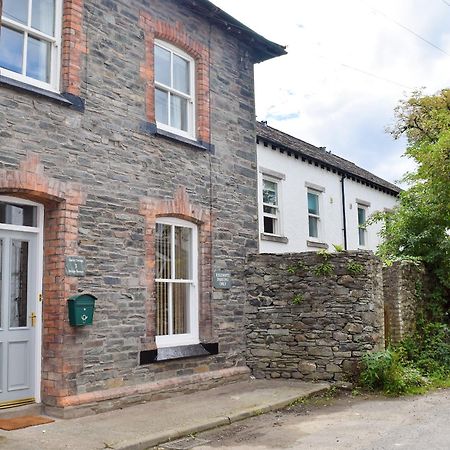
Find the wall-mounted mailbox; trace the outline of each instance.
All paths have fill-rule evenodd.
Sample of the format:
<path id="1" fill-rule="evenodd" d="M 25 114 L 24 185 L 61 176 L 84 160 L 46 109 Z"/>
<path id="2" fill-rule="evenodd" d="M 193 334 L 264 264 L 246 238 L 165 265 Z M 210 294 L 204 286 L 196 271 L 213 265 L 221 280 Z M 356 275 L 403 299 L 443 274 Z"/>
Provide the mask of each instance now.
<path id="1" fill-rule="evenodd" d="M 73 296 L 68 299 L 69 320 L 70 326 L 79 326 L 92 325 L 95 305 L 96 297 L 90 294 L 78 294 Z"/>

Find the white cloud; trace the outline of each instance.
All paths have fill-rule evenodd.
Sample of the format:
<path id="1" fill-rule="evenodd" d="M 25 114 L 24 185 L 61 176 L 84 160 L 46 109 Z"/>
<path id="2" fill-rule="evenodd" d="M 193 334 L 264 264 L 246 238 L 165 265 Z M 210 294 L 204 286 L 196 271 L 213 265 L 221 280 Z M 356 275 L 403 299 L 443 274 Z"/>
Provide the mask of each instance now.
<path id="1" fill-rule="evenodd" d="M 288 55 L 257 65 L 255 72 L 257 114 L 259 119 L 267 119 L 270 125 L 317 145 L 326 146 L 331 151 L 356 163 L 390 181 L 398 180 L 405 171 L 413 168 L 410 161 L 400 157 L 405 145 L 404 141 L 397 142 L 385 133 L 385 127 L 394 121 L 393 110 L 399 100 L 414 88 L 425 87 L 428 94 L 449 86 L 450 57 L 414 36 L 392 21 L 401 23 L 450 54 L 450 29 L 449 25 L 450 7 L 440 0 L 314 0 L 280 0 L 276 3 L 268 0 L 212 0 L 220 7 L 265 37 L 288 47 Z"/>

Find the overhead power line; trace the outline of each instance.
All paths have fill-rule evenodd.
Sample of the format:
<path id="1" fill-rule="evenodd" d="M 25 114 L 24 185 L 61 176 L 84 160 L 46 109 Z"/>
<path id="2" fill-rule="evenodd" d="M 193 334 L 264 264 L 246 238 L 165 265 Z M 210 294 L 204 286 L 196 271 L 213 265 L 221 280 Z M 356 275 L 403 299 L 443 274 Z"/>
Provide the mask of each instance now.
<path id="1" fill-rule="evenodd" d="M 413 30 L 397 21 L 378 9 L 366 3 L 366 5 L 376 13 L 380 14 L 381 15 L 386 19 L 392 22 L 398 26 L 416 37 L 424 42 L 428 44 L 437 50 L 443 53 L 448 56 L 450 56 L 450 54 L 432 42 L 417 33 Z M 450 2 L 449 4 L 446 0 L 442 0 L 449 6 L 450 6 Z"/>
<path id="2" fill-rule="evenodd" d="M 446 0 L 442 0 L 443 3 L 450 7 L 450 2 L 449 2 Z"/>
<path id="3" fill-rule="evenodd" d="M 344 67 L 361 73 L 374 78 L 393 84 L 407 89 L 412 89 L 411 87 L 403 84 L 399 82 L 383 77 L 367 71 L 344 63 L 337 63 L 340 65 Z"/>

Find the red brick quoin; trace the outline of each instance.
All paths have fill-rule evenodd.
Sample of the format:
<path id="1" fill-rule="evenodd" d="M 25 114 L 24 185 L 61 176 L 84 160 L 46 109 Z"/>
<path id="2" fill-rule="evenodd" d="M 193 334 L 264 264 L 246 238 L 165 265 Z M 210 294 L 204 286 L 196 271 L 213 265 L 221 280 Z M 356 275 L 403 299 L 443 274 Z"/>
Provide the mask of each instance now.
<path id="1" fill-rule="evenodd" d="M 199 333 L 200 341 L 204 343 L 212 342 L 213 336 L 211 299 L 212 285 L 211 269 L 212 265 L 212 243 L 211 239 L 212 219 L 208 209 L 203 209 L 191 203 L 185 188 L 180 187 L 176 192 L 173 200 L 165 200 L 146 198 L 141 200 L 140 212 L 145 218 L 145 241 L 146 257 L 145 278 L 148 294 L 146 305 L 147 314 L 146 335 L 142 340 L 143 350 L 151 350 L 156 348 L 155 342 L 156 326 L 156 304 L 154 280 L 155 276 L 155 234 L 156 222 L 159 217 L 175 217 L 195 223 L 198 227 L 199 239 L 199 256 L 198 260 L 199 268 Z"/>
<path id="2" fill-rule="evenodd" d="M 182 24 L 178 22 L 171 24 L 160 20 L 156 20 L 147 12 L 141 11 L 139 24 L 144 31 L 145 51 L 145 61 L 141 64 L 140 73 L 142 78 L 146 83 L 146 117 L 148 122 L 155 123 L 154 80 L 154 40 L 157 39 L 170 43 L 188 53 L 195 61 L 196 89 L 196 135 L 198 139 L 206 143 L 210 143 L 210 135 L 209 116 L 210 112 L 209 93 L 210 86 L 209 73 L 209 63 L 210 53 L 208 47 L 204 46 L 190 37 L 185 31 Z"/>
<path id="3" fill-rule="evenodd" d="M 56 405 L 63 398 L 76 392 L 76 386 L 69 380 L 74 379 L 73 375 L 82 369 L 83 361 L 82 347 L 75 341 L 75 330 L 68 325 L 66 299 L 77 292 L 78 286 L 77 278 L 65 276 L 65 255 L 77 255 L 78 224 L 79 208 L 85 201 L 85 196 L 78 184 L 66 183 L 46 176 L 37 156 L 31 155 L 21 163 L 18 170 L 0 170 L 0 195 L 15 196 L 44 204 L 45 212 L 44 235 L 44 262 L 43 293 L 42 380 L 41 384 L 42 400 L 45 405 Z"/>
<path id="4" fill-rule="evenodd" d="M 62 88 L 62 92 L 66 92 L 78 96 L 80 95 L 81 85 L 81 55 L 87 53 L 86 39 L 83 29 L 83 18 L 84 0 L 64 0 L 63 5 L 62 45 L 61 66 Z"/>

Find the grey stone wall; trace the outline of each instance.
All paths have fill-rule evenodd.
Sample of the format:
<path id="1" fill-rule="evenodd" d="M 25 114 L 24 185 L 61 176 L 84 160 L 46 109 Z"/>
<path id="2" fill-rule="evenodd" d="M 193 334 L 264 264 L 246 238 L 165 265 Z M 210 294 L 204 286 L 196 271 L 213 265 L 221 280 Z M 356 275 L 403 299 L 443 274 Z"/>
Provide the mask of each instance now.
<path id="1" fill-rule="evenodd" d="M 34 95 L 0 86 L 0 168 L 16 169 L 29 152 L 39 155 L 49 177 L 82 183 L 87 194 L 86 204 L 80 208 L 79 239 L 79 254 L 87 259 L 87 275 L 79 280 L 79 289 L 98 296 L 94 325 L 77 331 L 75 344 L 82 349 L 82 364 L 78 373 L 68 380 L 72 392 L 80 393 L 203 372 L 209 370 L 245 365 L 245 334 L 243 312 L 245 303 L 244 272 L 246 254 L 257 250 L 257 193 L 253 66 L 244 56 L 248 49 L 235 37 L 215 27 L 183 6 L 183 2 L 172 0 L 118 2 L 85 0 L 84 24 L 88 53 L 82 57 L 82 96 L 86 101 L 86 111 L 81 113 Z M 171 199 L 179 186 L 185 186 L 193 204 L 212 209 L 214 217 L 212 269 L 229 269 L 234 283 L 230 291 L 212 291 L 213 325 L 219 345 L 219 355 L 140 366 L 138 356 L 141 339 L 145 334 L 145 304 L 147 297 L 144 270 L 144 218 L 139 212 L 141 197 Z M 139 65 L 145 60 L 143 34 L 138 25 L 140 8 L 147 8 L 155 19 L 182 23 L 186 30 L 204 45 L 211 44 L 211 131 L 214 154 L 140 131 L 145 119 L 145 91 Z"/>
<path id="2" fill-rule="evenodd" d="M 273 255 L 265 254 L 249 256 L 247 271 L 247 358 L 248 364 L 257 378 L 293 378 L 309 380 L 342 380 L 346 373 L 353 373 L 362 354 L 367 351 L 377 350 L 384 347 L 382 264 L 371 252 L 336 252 L 326 259 L 318 253 L 308 253 Z M 324 263 L 330 268 L 325 268 Z"/>
<path id="3" fill-rule="evenodd" d="M 399 342 L 408 335 L 415 331 L 417 315 L 421 304 L 420 298 L 423 293 L 429 289 L 429 281 L 425 269 L 423 265 L 409 262 L 395 262 L 391 266 L 383 268 L 383 273 L 385 312 L 386 341 L 394 344 Z"/>

